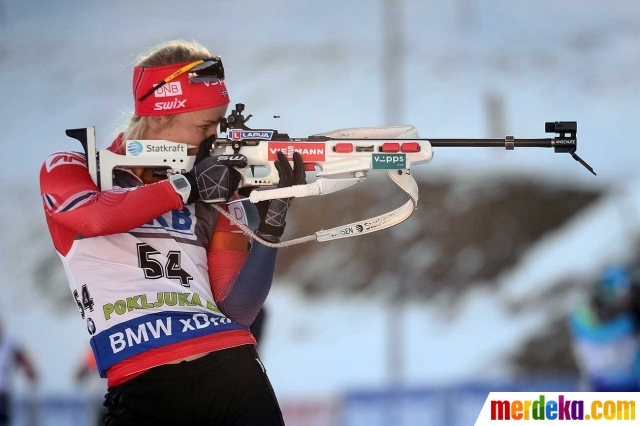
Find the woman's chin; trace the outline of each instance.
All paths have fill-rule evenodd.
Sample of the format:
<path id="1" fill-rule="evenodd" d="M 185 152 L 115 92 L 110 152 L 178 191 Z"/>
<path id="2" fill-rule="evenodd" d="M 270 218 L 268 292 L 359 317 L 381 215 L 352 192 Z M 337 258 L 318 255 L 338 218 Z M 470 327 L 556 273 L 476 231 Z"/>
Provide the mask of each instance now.
<path id="1" fill-rule="evenodd" d="M 192 144 L 187 144 L 187 153 L 189 156 L 193 156 L 197 154 L 199 148 L 200 147 Z"/>

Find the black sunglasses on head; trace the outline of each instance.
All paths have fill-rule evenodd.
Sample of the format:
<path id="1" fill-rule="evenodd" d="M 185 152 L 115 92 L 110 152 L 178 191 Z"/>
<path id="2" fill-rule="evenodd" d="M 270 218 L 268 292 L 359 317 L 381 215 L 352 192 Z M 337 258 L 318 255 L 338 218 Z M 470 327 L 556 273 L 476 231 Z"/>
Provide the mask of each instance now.
<path id="1" fill-rule="evenodd" d="M 221 58 L 218 55 L 217 57 L 208 59 L 192 68 L 189 72 L 188 77 L 190 83 L 215 82 L 218 80 L 224 80 L 225 76 L 224 69 Z"/>

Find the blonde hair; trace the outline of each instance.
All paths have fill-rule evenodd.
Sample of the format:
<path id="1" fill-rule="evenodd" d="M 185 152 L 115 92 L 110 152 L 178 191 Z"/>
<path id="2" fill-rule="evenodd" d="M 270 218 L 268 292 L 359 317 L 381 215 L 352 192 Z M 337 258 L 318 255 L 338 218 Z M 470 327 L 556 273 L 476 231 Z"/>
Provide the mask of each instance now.
<path id="1" fill-rule="evenodd" d="M 191 42 L 183 40 L 174 40 L 157 45 L 141 55 L 137 59 L 135 65 L 143 67 L 157 67 L 210 58 L 211 54 L 207 49 L 196 42 Z M 117 133 L 123 133 L 122 141 L 137 139 L 145 139 L 149 126 L 149 117 L 137 115 L 133 112 L 124 125 Z"/>

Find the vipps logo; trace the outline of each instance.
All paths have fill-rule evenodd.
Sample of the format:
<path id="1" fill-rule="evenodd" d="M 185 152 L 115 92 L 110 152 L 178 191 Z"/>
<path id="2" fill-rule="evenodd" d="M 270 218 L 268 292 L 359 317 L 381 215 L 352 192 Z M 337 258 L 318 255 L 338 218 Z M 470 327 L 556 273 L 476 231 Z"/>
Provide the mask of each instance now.
<path id="1" fill-rule="evenodd" d="M 406 154 L 372 154 L 372 169 L 406 169 Z"/>
<path id="2" fill-rule="evenodd" d="M 138 141 L 130 141 L 127 146 L 127 152 L 131 155 L 136 156 L 141 154 L 143 150 L 143 148 L 142 144 Z"/>

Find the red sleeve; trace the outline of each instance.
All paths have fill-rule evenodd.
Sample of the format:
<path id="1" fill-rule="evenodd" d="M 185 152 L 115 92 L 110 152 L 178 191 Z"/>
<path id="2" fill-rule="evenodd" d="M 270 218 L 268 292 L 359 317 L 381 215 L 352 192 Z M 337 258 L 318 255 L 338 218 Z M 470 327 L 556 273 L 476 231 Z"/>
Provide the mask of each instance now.
<path id="1" fill-rule="evenodd" d="M 119 189 L 100 191 L 91 179 L 87 169 L 85 157 L 81 154 L 69 152 L 60 152 L 48 158 L 42 167 L 40 175 L 40 186 L 47 220 L 56 248 L 64 255 L 69 249 L 75 234 L 90 237 L 115 234 L 129 231 L 169 211 L 183 208 L 182 199 L 173 189 L 170 183 L 166 181 L 129 189 Z"/>
<path id="2" fill-rule="evenodd" d="M 224 299 L 229 293 L 233 287 L 233 284 L 238 273 L 246 261 L 249 247 L 249 238 L 242 234 L 241 230 L 220 213 L 209 245 L 208 256 L 209 277 L 214 299 L 217 302 Z M 240 203 L 233 203 L 234 211 L 231 213 L 237 218 L 246 224 L 246 214 L 243 215 L 244 210 Z M 222 207 L 229 211 L 228 206 L 224 205 Z"/>

